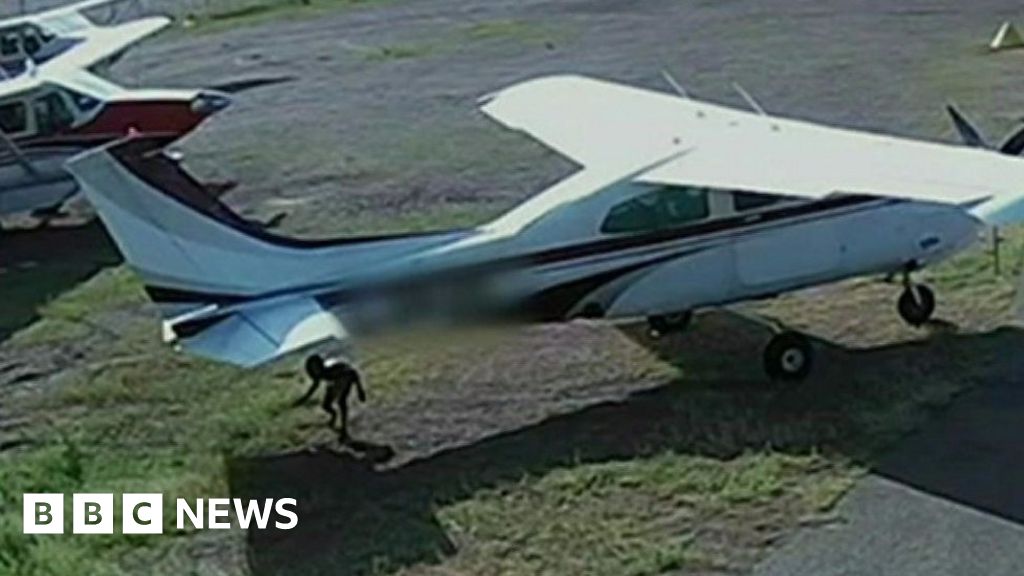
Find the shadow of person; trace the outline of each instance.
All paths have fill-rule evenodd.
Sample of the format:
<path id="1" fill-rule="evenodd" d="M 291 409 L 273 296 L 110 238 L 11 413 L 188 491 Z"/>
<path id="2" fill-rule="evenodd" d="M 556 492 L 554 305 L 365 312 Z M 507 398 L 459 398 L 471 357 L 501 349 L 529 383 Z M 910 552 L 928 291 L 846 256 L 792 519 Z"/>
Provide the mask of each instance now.
<path id="1" fill-rule="evenodd" d="M 861 461 L 878 448 L 865 440 L 864 428 L 883 426 L 887 412 L 905 409 L 901 403 L 931 391 L 929 378 L 944 378 L 983 357 L 1011 357 L 1024 341 L 1019 330 L 1003 330 L 987 335 L 940 335 L 929 341 L 852 351 L 821 343 L 821 375 L 800 386 L 768 386 L 759 372 L 759 348 L 749 345 L 765 336 L 761 327 L 730 321 L 700 329 L 673 344 L 660 343 L 662 353 L 686 365 L 685 378 L 548 419 L 388 468 L 351 455 L 299 454 L 229 460 L 229 487 L 234 498 L 297 498 L 300 524 L 288 532 L 252 531 L 247 534 L 249 568 L 254 575 L 357 574 L 384 573 L 414 564 L 438 562 L 455 548 L 435 510 L 470 498 L 482 490 L 568 466 L 633 459 L 669 451 L 727 460 L 747 450 L 765 448 L 799 455 L 821 450 L 837 451 Z M 1005 363 L 984 363 L 970 378 L 1005 377 L 1009 369 Z M 907 431 L 897 428 L 872 432 L 872 442 L 891 433 L 889 440 Z"/>
<path id="2" fill-rule="evenodd" d="M 45 227 L 28 229 L 6 229 L 0 232 L 0 300 L 5 303 L 0 319 L 0 342 L 37 319 L 39 306 L 86 280 L 103 268 L 121 263 L 121 257 L 100 222 L 94 219 L 87 222 L 68 225 L 50 225 Z"/>
<path id="3" fill-rule="evenodd" d="M 926 329 L 931 336 L 956 334 L 960 331 L 960 327 L 954 323 L 942 319 L 932 318 L 921 327 Z"/>
<path id="4" fill-rule="evenodd" d="M 381 465 L 385 464 L 393 459 L 395 455 L 395 451 L 391 446 L 379 444 L 352 438 L 350 438 L 343 444 L 343 448 L 350 450 L 361 458 L 375 465 Z"/>
<path id="5" fill-rule="evenodd" d="M 295 498 L 298 503 L 299 526 L 289 531 L 252 531 L 248 532 L 249 560 L 253 574 L 307 574 L 316 573 L 361 574 L 450 555 L 456 550 L 434 515 L 432 483 L 416 483 L 403 473 L 378 471 L 373 460 L 343 450 L 291 455 L 265 459 L 237 459 L 228 461 L 229 486 L 233 497 L 250 498 Z"/>

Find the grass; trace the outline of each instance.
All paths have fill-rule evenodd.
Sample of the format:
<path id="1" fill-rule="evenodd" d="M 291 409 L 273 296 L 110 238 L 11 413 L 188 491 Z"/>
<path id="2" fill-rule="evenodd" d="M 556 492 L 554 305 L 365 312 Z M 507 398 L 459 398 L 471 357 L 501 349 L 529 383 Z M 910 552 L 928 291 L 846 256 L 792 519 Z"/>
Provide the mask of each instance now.
<path id="1" fill-rule="evenodd" d="M 313 18 L 335 10 L 375 5 L 387 0 L 252 0 L 254 1 L 235 5 L 229 8 L 218 8 L 190 15 L 186 25 L 189 30 L 198 33 L 212 33 L 245 26 L 251 26 L 279 20 L 295 20 Z"/>
<path id="2" fill-rule="evenodd" d="M 288 535 L 249 534 L 250 565 L 270 574 L 428 574 L 441 573 L 641 575 L 745 570 L 771 545 L 801 523 L 831 515 L 833 506 L 879 451 L 985 375 L 1002 345 L 998 339 L 937 341 L 928 348 L 892 346 L 869 352 L 826 349 L 822 375 L 804 387 L 780 392 L 764 386 L 757 373 L 759 332 L 727 320 L 704 320 L 692 335 L 648 349 L 630 329 L 601 343 L 567 341 L 552 359 L 526 346 L 528 360 L 502 364 L 500 378 L 520 384 L 538 369 L 555 379 L 581 375 L 597 384 L 602 374 L 663 384 L 620 401 L 585 408 L 377 473 L 333 455 L 300 456 L 304 446 L 329 440 L 317 411 L 288 407 L 304 386 L 297 358 L 260 370 L 244 371 L 174 353 L 159 342 L 152 317 L 117 315 L 143 303 L 139 282 L 123 268 L 111 268 L 39 309 L 39 320 L 4 345 L 13 348 L 49 343 L 85 346 L 108 317 L 121 318 L 119 326 L 83 352 L 58 383 L 13 402 L 8 408 L 33 417 L 24 434 L 31 444 L 0 455 L 0 572 L 30 576 L 134 572 L 176 573 L 197 535 L 169 530 L 162 536 L 32 537 L 20 535 L 20 494 L 34 491 L 165 492 L 169 498 L 300 494 L 300 530 Z M 466 369 L 481 363 L 486 338 L 460 342 L 420 341 L 367 348 L 363 361 L 376 413 L 423 393 L 442 395 L 461 378 L 489 379 Z M 768 306 L 776 314 L 863 334 L 863 340 L 898 341 L 904 333 L 884 323 L 865 328 L 852 319 L 892 288 L 861 281 L 843 288 L 845 304 L 837 310 L 835 298 L 781 298 Z M 1005 312 L 1010 282 L 993 277 L 989 256 L 974 251 L 928 273 L 942 295 L 957 305 L 985 299 L 971 314 Z M 1019 267 L 1024 235 L 1011 231 L 1003 250 L 1009 273 Z M 203 534 L 205 545 L 226 551 L 239 533 Z M 405 223 L 420 227 L 440 216 Z"/>
<path id="3" fill-rule="evenodd" d="M 359 219 L 340 227 L 344 234 L 370 234 L 385 230 L 401 231 L 406 230 L 429 230 L 470 228 L 484 223 L 500 214 L 507 206 L 502 202 L 453 202 L 440 209 L 429 207 L 388 216 Z M 439 227 L 439 222 L 444 222 L 443 227 Z M 438 217 L 443 213 L 443 218 Z"/>
<path id="4" fill-rule="evenodd" d="M 984 290 L 1005 288 L 1007 286 L 1015 287 L 1019 276 L 1024 270 L 1024 236 L 1019 230 L 1011 228 L 998 231 L 998 248 L 993 243 L 993 237 L 990 233 L 986 239 L 986 243 L 979 248 L 980 252 L 976 258 L 956 258 L 944 266 L 928 271 L 928 277 L 939 289 L 962 290 Z M 997 280 L 996 282 L 984 283 L 978 281 L 986 278 Z M 996 252 L 998 252 L 998 270 L 997 265 Z"/>
<path id="5" fill-rule="evenodd" d="M 46 302 L 35 311 L 46 321 L 33 323 L 13 336 L 13 342 L 20 345 L 42 345 L 83 338 L 97 330 L 108 332 L 94 323 L 92 319 L 96 310 L 113 310 L 137 307 L 145 302 L 145 295 L 128 268 L 117 268 L 92 280 L 89 291 L 84 291 L 81 298 L 57 298 Z M 114 334 L 113 337 L 122 338 L 126 336 Z"/>
<path id="6" fill-rule="evenodd" d="M 428 44 L 397 44 L 387 46 L 373 47 L 368 49 L 365 55 L 366 60 L 374 62 L 382 61 L 412 59 L 428 55 L 434 52 L 438 47 Z"/>
<path id="7" fill-rule="evenodd" d="M 370 62 L 382 62 L 404 60 L 438 55 L 454 51 L 467 44 L 481 42 L 513 42 L 528 46 L 537 45 L 553 48 L 556 40 L 564 39 L 568 33 L 564 30 L 557 30 L 544 24 L 517 20 L 502 19 L 481 22 L 460 28 L 447 35 L 442 36 L 429 42 L 420 42 L 367 47 L 363 58 Z"/>
<path id="8" fill-rule="evenodd" d="M 157 341 L 153 324 L 145 332 L 136 325 L 133 338 L 113 339 L 102 353 L 107 362 L 78 372 L 64 381 L 58 391 L 38 398 L 25 408 L 40 417 L 30 433 L 33 448 L 5 458 L 0 468 L 1 506 L 0 541 L 6 543 L 0 556 L 0 573 L 33 574 L 104 574 L 116 568 L 115 557 L 138 546 L 159 548 L 171 544 L 158 538 L 130 538 L 117 535 L 83 539 L 61 537 L 35 539 L 20 535 L 20 493 L 36 491 L 86 492 L 91 491 L 161 491 L 173 497 L 193 497 L 226 494 L 223 455 L 279 450 L 301 446 L 321 424 L 321 416 L 310 410 L 288 410 L 289 402 L 299 395 L 303 385 L 295 362 L 273 370 L 245 372 L 231 367 L 174 354 Z M 138 283 L 121 268 L 100 275 L 69 296 L 45 308 L 42 319 L 25 338 L 32 342 L 49 329 L 65 332 L 69 318 L 118 294 L 117 302 L 136 299 L 141 292 Z M 367 376 L 380 382 L 374 392 L 384 398 L 390 394 L 388 368 L 379 371 L 370 365 Z M 402 375 L 403 364 L 394 365 L 398 375 Z M 172 531 L 164 540 L 178 538 Z"/>
<path id="9" fill-rule="evenodd" d="M 67 261 L 37 263 L 31 268 L 0 273 L 0 279 L 4 282 L 3 295 L 6 313 L 0 315 L 0 337 L 16 332 L 24 326 L 28 326 L 27 331 L 20 331 L 19 338 L 34 333 L 31 322 L 41 312 L 56 320 L 66 321 L 65 330 L 58 330 L 56 326 L 48 326 L 45 335 L 38 335 L 44 339 L 55 338 L 59 339 L 69 335 L 67 330 L 73 331 L 77 329 L 73 324 L 79 324 L 88 316 L 89 307 L 67 302 L 59 299 L 63 287 L 77 283 L 89 277 L 93 271 L 93 264 L 80 261 L 73 256 Z M 101 287 L 95 296 L 97 300 L 94 304 L 108 307 L 118 304 L 129 304 L 133 302 L 120 302 L 120 293 L 106 294 Z M 112 296 L 113 300 L 107 300 L 106 296 Z"/>
<path id="10" fill-rule="evenodd" d="M 16 277 L 9 280 L 6 276 L 11 273 L 1 276 L 5 282 L 10 282 L 10 286 L 5 288 L 5 305 L 10 305 L 9 312 L 4 314 L 0 320 L 0 334 L 8 334 L 24 326 L 34 318 L 36 313 L 35 305 L 40 299 L 40 286 L 66 285 L 81 279 L 82 275 L 81 271 L 68 267 L 51 268 L 53 267 L 20 271 Z M 50 292 L 42 296 L 44 300 L 51 297 L 56 297 L 58 293 Z"/>
<path id="11" fill-rule="evenodd" d="M 844 492 L 846 484 L 825 484 L 835 492 L 825 499 L 811 487 L 823 478 L 806 472 L 825 463 L 818 456 L 791 456 L 775 453 L 750 453 L 727 461 L 669 453 L 635 460 L 561 468 L 541 477 L 497 489 L 488 490 L 441 511 L 441 521 L 462 551 L 452 563 L 455 573 L 562 574 L 652 575 L 673 571 L 730 570 L 733 559 L 707 546 L 701 527 L 724 515 L 752 513 L 768 508 L 780 498 L 794 498 L 792 504 L 810 512 L 830 505 L 833 495 Z"/>
<path id="12" fill-rule="evenodd" d="M 524 43 L 538 43 L 542 44 L 552 42 L 565 34 L 565 30 L 560 31 L 545 24 L 511 19 L 500 19 L 478 22 L 463 29 L 462 34 L 465 38 L 475 41 L 506 40 L 512 40 Z"/>

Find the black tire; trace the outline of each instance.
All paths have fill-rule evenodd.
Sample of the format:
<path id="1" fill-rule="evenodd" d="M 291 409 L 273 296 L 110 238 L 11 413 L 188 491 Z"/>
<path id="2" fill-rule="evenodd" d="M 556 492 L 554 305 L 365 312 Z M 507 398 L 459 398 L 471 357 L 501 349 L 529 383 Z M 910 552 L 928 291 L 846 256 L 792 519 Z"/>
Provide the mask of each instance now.
<path id="1" fill-rule="evenodd" d="M 930 320 L 934 312 L 936 303 L 933 291 L 924 285 L 915 285 L 904 290 L 901 294 L 898 301 L 898 312 L 902 319 L 908 324 L 915 327 L 919 327 Z"/>
<path id="2" fill-rule="evenodd" d="M 769 342 L 764 351 L 764 368 L 766 373 L 772 380 L 781 381 L 799 381 L 805 379 L 810 373 L 813 363 L 813 348 L 809 340 L 801 334 L 794 332 L 784 332 L 777 335 Z"/>
<path id="3" fill-rule="evenodd" d="M 675 332 L 679 332 L 685 330 L 690 324 L 692 320 L 692 311 L 686 311 L 669 314 L 652 316 L 648 318 L 648 323 L 650 334 L 654 337 L 660 337 Z"/>

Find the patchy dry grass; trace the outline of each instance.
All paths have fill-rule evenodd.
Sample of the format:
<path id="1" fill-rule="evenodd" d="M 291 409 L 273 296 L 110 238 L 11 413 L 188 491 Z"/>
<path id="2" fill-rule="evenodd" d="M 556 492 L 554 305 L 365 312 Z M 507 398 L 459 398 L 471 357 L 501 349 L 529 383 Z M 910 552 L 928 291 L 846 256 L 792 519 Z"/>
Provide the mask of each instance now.
<path id="1" fill-rule="evenodd" d="M 711 542 L 715 530 L 706 529 L 731 515 L 749 518 L 752 522 L 745 544 L 757 548 L 762 540 L 772 540 L 778 527 L 763 522 L 785 501 L 786 513 L 800 512 L 808 515 L 823 511 L 848 487 L 845 472 L 834 469 L 820 456 L 793 456 L 771 452 L 749 453 L 725 460 L 665 452 L 647 458 L 558 468 L 546 475 L 483 491 L 468 500 L 440 509 L 440 521 L 460 551 L 449 564 L 460 573 L 640 575 L 674 571 L 731 570 L 750 550 L 718 550 Z M 730 541 L 737 539 L 734 526 L 728 528 Z"/>
<path id="2" fill-rule="evenodd" d="M 369 61 L 377 61 L 400 60 L 421 57 L 431 54 L 437 48 L 429 44 L 396 44 L 369 48 L 364 57 Z"/>
<path id="3" fill-rule="evenodd" d="M 220 7 L 190 15 L 186 22 L 187 29 L 199 33 L 211 33 L 244 26 L 250 26 L 280 20 L 297 20 L 317 17 L 334 10 L 355 8 L 374 5 L 387 0 L 254 0 L 250 2 L 229 3 L 229 7 Z"/>
<path id="4" fill-rule="evenodd" d="M 523 428 L 381 469 L 328 452 L 302 455 L 309 443 L 330 441 L 318 412 L 288 407 L 304 386 L 297 359 L 251 372 L 179 355 L 159 343 L 152 318 L 124 320 L 99 349 L 92 349 L 54 386 L 16 401 L 12 409 L 34 417 L 25 434 L 31 444 L 0 455 L 0 572 L 29 575 L 115 574 L 123 570 L 176 573 L 195 535 L 169 530 L 164 536 L 32 537 L 20 535 L 20 494 L 37 491 L 162 491 L 170 498 L 300 494 L 302 523 L 293 535 L 228 533 L 208 546 L 248 548 L 250 566 L 232 563 L 226 573 L 246 573 L 250 568 L 282 574 L 498 573 L 505 574 L 648 574 L 743 570 L 800 523 L 824 518 L 876 453 L 996 367 L 1007 335 L 974 335 L 969 324 L 958 335 L 934 334 L 929 345 L 891 343 L 923 338 L 899 325 L 888 302 L 896 287 L 860 280 L 813 295 L 782 298 L 767 305 L 771 313 L 834 335 L 843 348 L 823 344 L 820 373 L 804 386 L 785 390 L 766 386 L 759 373 L 760 329 L 728 317 L 702 316 L 694 332 L 650 346 L 631 328 L 596 341 L 579 340 L 571 331 L 550 344 L 564 351 L 553 359 L 530 352 L 530 340 L 415 341 L 368 348 L 364 363 L 376 411 L 401 419 L 424 398 L 516 386 L 529 390 L 539 369 L 550 382 L 581 375 L 597 383 L 602 372 L 640 387 L 623 399 L 553 416 Z M 7 347 L 79 340 L 107 329 L 104 316 L 141 305 L 141 288 L 132 275 L 116 267 L 39 309 L 40 320 L 14 337 Z M 986 255 L 976 251 L 930 272 L 948 311 L 975 302 L 967 315 L 1005 315 L 1011 282 L 993 277 Z M 1014 232 L 1004 247 L 1004 262 L 1019 262 L 1024 237 Z M 526 350 L 513 361 L 483 351 L 491 346 Z M 498 372 L 473 372 L 482 357 L 496 364 Z M 439 426 L 456 431 L 460 415 L 451 413 Z M 208 571 L 202 560 L 193 560 L 187 570 Z"/>
<path id="5" fill-rule="evenodd" d="M 463 35 L 467 38 L 474 41 L 501 40 L 509 40 L 527 43 L 538 43 L 542 44 L 552 42 L 557 39 L 563 39 L 568 32 L 565 28 L 557 29 L 543 23 L 518 20 L 503 19 L 479 22 L 463 29 Z"/>
<path id="6" fill-rule="evenodd" d="M 440 55 L 456 51 L 468 44 L 483 42 L 506 42 L 515 43 L 528 47 L 544 47 L 553 50 L 556 41 L 563 41 L 573 33 L 565 28 L 558 29 L 539 22 L 532 22 L 520 20 L 490 20 L 455 29 L 450 33 L 428 41 L 366 47 L 364 57 L 369 62 L 381 62 L 412 59 Z"/>

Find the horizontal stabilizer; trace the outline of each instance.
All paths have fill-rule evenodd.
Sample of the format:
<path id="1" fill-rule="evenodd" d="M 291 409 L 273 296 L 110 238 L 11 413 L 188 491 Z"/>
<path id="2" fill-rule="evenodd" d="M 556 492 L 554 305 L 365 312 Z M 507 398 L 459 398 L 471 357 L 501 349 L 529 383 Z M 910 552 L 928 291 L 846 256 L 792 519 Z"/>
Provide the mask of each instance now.
<path id="1" fill-rule="evenodd" d="M 228 312 L 212 310 L 208 313 L 164 322 L 165 339 L 179 343 L 181 347 L 196 355 L 245 367 L 256 366 L 288 353 L 331 339 L 344 340 L 346 332 L 337 317 L 322 308 L 312 297 L 296 297 L 261 302 Z"/>

